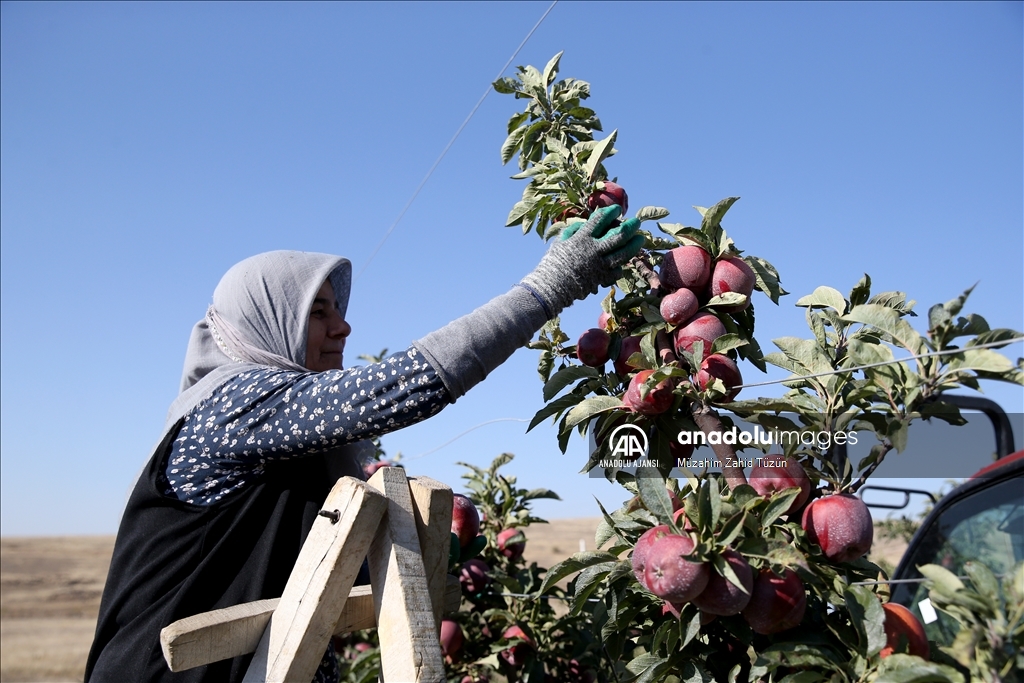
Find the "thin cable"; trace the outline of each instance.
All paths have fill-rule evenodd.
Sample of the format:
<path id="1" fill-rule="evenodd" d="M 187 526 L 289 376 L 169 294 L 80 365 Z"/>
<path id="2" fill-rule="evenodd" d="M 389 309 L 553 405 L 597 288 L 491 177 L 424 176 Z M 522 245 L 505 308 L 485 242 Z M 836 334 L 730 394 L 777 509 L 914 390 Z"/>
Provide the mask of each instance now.
<path id="1" fill-rule="evenodd" d="M 906 362 L 929 357 L 962 354 L 969 350 L 990 348 L 1003 346 L 1024 340 L 1024 336 L 1006 340 L 967 347 L 963 349 L 955 349 L 931 352 L 888 361 L 884 361 L 848 368 L 843 368 L 831 371 L 801 376 L 792 376 L 788 378 L 734 386 L 729 388 L 737 389 L 758 387 L 797 381 L 852 372 Z"/>
<path id="2" fill-rule="evenodd" d="M 788 378 L 738 386 L 737 388 L 746 388 L 763 386 L 833 375 L 895 364 L 922 358 L 963 353 L 967 350 L 989 348 L 1024 341 L 1024 336 L 1007 340 L 968 347 L 964 349 L 957 349 L 925 353 L 901 359 L 896 359 L 849 368 L 803 376 L 792 376 Z M 529 422 L 527 419 L 506 417 L 489 420 L 478 424 L 468 429 L 442 444 L 432 449 L 418 455 L 403 459 L 407 461 L 422 458 L 443 448 L 478 428 L 494 423 L 506 421 Z"/>
<path id="3" fill-rule="evenodd" d="M 358 279 L 372 261 L 404 216 L 433 173 L 493 88 L 489 83 L 481 97 L 435 161 L 399 214 L 375 248 L 366 262 L 355 276 L 354 281 Z M 494 80 L 499 79 L 557 3 L 559 0 L 554 0 L 498 73 Z"/>
<path id="4" fill-rule="evenodd" d="M 498 418 L 486 421 L 476 425 L 468 429 L 442 444 L 432 449 L 418 455 L 407 458 L 403 458 L 403 462 L 418 459 L 435 452 L 443 448 L 471 432 L 481 427 L 491 424 L 504 421 L 525 422 L 529 422 L 529 420 L 522 418 L 515 418 L 507 417 L 505 418 Z"/>

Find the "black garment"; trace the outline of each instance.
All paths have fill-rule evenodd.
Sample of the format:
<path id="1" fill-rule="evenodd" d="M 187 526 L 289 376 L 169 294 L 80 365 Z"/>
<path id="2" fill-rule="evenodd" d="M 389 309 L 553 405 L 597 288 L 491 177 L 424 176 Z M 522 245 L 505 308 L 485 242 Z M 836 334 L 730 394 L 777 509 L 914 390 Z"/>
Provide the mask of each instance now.
<path id="1" fill-rule="evenodd" d="M 123 515 L 100 608 L 95 638 L 88 658 L 85 681 L 94 683 L 152 682 L 185 683 L 241 681 L 252 657 L 248 655 L 172 674 L 161 653 L 159 631 L 176 620 L 207 611 L 263 599 L 280 597 L 301 547 L 334 481 L 327 474 L 324 458 L 315 456 L 267 464 L 266 475 L 257 483 L 220 502 L 207 506 L 194 506 L 162 494 L 159 477 L 175 436 L 181 427 L 180 421 L 162 442 L 137 483 Z"/>

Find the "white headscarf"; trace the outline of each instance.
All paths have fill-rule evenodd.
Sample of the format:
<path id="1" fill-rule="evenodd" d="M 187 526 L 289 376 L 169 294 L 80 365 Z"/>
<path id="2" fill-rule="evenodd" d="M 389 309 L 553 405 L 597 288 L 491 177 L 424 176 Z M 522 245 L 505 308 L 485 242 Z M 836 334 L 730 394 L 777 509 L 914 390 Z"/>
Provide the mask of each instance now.
<path id="1" fill-rule="evenodd" d="M 273 251 L 250 257 L 233 266 L 222 278 L 214 292 L 213 301 L 205 316 L 193 328 L 187 348 L 180 393 L 170 407 L 161 437 L 127 491 L 129 497 L 162 441 L 181 418 L 228 380 L 239 373 L 267 365 L 284 369 L 304 371 L 309 312 L 316 294 L 325 280 L 330 279 L 342 318 L 346 314 L 351 282 L 351 264 L 347 259 L 327 254 L 292 251 Z M 355 442 L 324 454 L 329 476 L 360 476 L 361 462 L 374 450 L 370 442 Z"/>
<path id="2" fill-rule="evenodd" d="M 194 326 L 187 349 L 179 397 L 171 404 L 166 424 L 168 428 L 231 377 L 254 366 L 269 366 L 304 372 L 309 312 L 316 294 L 323 282 L 329 278 L 343 319 L 346 314 L 351 282 L 351 264 L 347 259 L 327 254 L 292 251 L 271 251 L 245 259 L 228 270 L 214 291 L 212 304 L 204 317 Z"/>

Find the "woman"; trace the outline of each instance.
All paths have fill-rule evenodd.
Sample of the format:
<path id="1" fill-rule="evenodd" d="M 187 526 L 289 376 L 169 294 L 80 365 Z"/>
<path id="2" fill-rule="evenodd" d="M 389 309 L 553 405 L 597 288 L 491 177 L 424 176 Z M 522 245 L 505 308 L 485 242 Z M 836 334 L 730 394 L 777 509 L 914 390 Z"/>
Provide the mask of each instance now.
<path id="1" fill-rule="evenodd" d="M 536 269 L 508 292 L 377 364 L 343 370 L 343 350 L 351 329 L 344 319 L 349 296 L 351 265 L 345 258 L 300 252 L 272 252 L 252 257 L 232 267 L 219 283 L 206 316 L 194 327 L 187 350 L 181 392 L 170 408 L 164 434 L 136 481 L 121 521 L 85 677 L 86 681 L 241 681 L 252 656 L 240 657 L 172 675 L 159 647 L 159 630 L 176 620 L 209 610 L 280 596 L 299 551 L 325 497 L 338 476 L 360 476 L 365 440 L 426 419 L 466 393 L 565 307 L 615 280 L 619 266 L 638 252 L 644 241 L 635 218 L 616 226 L 619 208 L 613 205 L 570 227 L 545 255 Z M 339 676 L 333 650 L 327 650 L 315 680 L 335 682 Z"/>

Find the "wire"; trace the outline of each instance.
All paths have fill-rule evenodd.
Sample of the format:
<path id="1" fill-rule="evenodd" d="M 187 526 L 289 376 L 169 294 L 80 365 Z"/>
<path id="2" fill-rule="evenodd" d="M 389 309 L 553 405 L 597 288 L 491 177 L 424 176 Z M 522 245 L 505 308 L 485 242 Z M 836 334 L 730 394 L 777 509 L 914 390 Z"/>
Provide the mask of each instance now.
<path id="1" fill-rule="evenodd" d="M 734 388 L 744 388 L 757 387 L 839 374 L 895 364 L 917 359 L 936 356 L 959 354 L 968 350 L 989 348 L 1024 341 L 1024 337 L 1018 337 L 1013 339 L 957 349 L 933 352 L 911 356 L 907 358 L 897 359 L 848 368 L 844 368 L 828 372 L 802 376 L 792 376 L 785 379 L 742 385 Z M 527 422 L 531 421 L 524 418 L 505 417 L 489 420 L 473 426 L 438 446 L 418 455 L 403 459 L 403 461 L 415 460 L 438 451 L 471 432 L 481 427 L 491 424 L 504 421 Z"/>
<path id="2" fill-rule="evenodd" d="M 395 220 L 375 248 L 366 262 L 355 276 L 354 281 L 356 282 L 372 261 L 402 219 L 451 147 L 492 90 L 492 86 L 489 84 L 482 95 L 428 171 L 411 196 Z M 499 79 L 558 2 L 558 0 L 554 0 L 523 40 L 505 64 L 498 73 L 494 80 Z"/>
<path id="3" fill-rule="evenodd" d="M 889 361 L 885 361 L 847 368 L 843 368 L 831 371 L 806 375 L 792 376 L 788 378 L 734 386 L 729 388 L 737 389 L 758 387 L 840 374 L 889 365 L 930 357 L 948 355 L 962 354 L 969 350 L 990 348 L 1003 346 L 1020 341 L 1024 341 L 1024 337 L 1017 337 L 1011 339 L 958 349 L 930 352 Z"/>
<path id="4" fill-rule="evenodd" d="M 471 432 L 481 427 L 491 424 L 504 421 L 525 422 L 529 422 L 529 420 L 521 418 L 504 417 L 506 418 L 497 418 L 480 423 L 466 430 L 440 445 L 432 449 L 418 455 L 407 458 L 403 458 L 403 462 L 418 459 L 435 452 L 443 448 Z"/>

